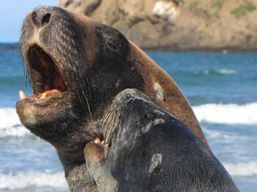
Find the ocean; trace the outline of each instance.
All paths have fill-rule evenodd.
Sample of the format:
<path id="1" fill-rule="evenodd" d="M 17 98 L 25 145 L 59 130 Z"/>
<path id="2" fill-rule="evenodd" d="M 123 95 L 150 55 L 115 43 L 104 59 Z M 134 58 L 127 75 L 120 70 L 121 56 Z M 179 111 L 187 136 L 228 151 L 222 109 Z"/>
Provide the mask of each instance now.
<path id="1" fill-rule="evenodd" d="M 206 136 L 210 146 L 214 153 L 226 168 L 232 176 L 239 189 L 243 192 L 257 192 L 257 97 L 257 53 L 245 52 L 221 52 L 217 53 L 207 52 L 146 52 L 166 70 L 175 80 L 189 100 Z M 23 64 L 19 50 L 15 49 L 0 49 L 0 144 L 0 192 L 64 192 L 69 190 L 65 180 L 62 166 L 53 147 L 44 141 L 34 136 L 21 125 L 16 114 L 15 104 L 18 99 L 18 93 L 20 89 L 24 90 L 27 95 L 31 94 L 31 89 L 25 80 Z"/>

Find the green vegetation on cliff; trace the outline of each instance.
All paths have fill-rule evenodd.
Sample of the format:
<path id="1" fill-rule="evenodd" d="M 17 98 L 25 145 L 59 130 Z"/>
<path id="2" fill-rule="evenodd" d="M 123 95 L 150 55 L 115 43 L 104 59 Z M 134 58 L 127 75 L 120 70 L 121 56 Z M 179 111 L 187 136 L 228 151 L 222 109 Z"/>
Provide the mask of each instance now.
<path id="1" fill-rule="evenodd" d="M 236 18 L 240 18 L 246 15 L 251 12 L 255 11 L 256 9 L 256 4 L 255 6 L 252 2 L 246 1 L 244 3 L 240 5 L 236 8 L 231 11 L 231 14 L 235 16 Z"/>
<path id="2" fill-rule="evenodd" d="M 256 20 L 257 16 L 257 0 L 140 0 L 142 1 L 134 0 L 60 0 L 60 6 L 73 11 L 86 15 L 118 29 L 130 39 L 140 46 L 147 49 L 173 49 L 177 50 L 186 49 L 198 49 L 219 50 L 223 49 L 240 50 L 257 50 L 257 24 Z"/>

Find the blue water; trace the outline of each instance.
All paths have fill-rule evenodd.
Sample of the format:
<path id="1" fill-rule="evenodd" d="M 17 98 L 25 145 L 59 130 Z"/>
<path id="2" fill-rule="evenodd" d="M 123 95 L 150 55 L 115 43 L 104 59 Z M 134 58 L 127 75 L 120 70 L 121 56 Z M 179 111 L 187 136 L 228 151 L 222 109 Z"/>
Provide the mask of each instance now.
<path id="1" fill-rule="evenodd" d="M 198 119 L 200 122 L 211 148 L 217 157 L 224 165 L 230 173 L 238 186 L 242 192 L 257 192 L 257 89 L 257 53 L 221 53 L 199 52 L 148 52 L 148 54 L 168 72 L 175 80 L 191 103 Z M 48 192 L 59 191 L 57 192 L 69 191 L 64 178 L 64 174 L 54 148 L 47 143 L 32 135 L 23 127 L 20 124 L 15 111 L 15 104 L 18 99 L 18 92 L 22 89 L 29 95 L 31 90 L 25 79 L 22 59 L 18 50 L 10 50 L 0 49 L 0 149 L 0 192 L 12 191 L 19 192 Z"/>

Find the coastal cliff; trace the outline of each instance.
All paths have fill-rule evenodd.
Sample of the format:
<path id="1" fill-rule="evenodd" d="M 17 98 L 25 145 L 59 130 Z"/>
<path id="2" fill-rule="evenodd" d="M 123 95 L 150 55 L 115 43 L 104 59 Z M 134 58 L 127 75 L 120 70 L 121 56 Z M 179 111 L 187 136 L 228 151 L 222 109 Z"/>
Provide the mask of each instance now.
<path id="1" fill-rule="evenodd" d="M 86 15 L 118 29 L 128 38 L 144 49 L 191 50 L 257 50 L 257 0 L 60 0 L 59 6 L 68 10 Z"/>

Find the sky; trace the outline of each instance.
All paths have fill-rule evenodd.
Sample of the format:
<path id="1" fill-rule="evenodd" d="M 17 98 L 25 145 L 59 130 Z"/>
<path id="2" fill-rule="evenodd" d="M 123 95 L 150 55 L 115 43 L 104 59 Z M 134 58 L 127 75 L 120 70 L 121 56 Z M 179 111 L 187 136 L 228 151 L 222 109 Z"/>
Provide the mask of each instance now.
<path id="1" fill-rule="evenodd" d="M 5 0 L 1 2 L 0 11 L 0 43 L 14 42 L 18 42 L 23 20 L 28 13 L 36 7 L 38 6 L 47 5 L 52 5 L 50 6 L 58 5 L 58 0 L 9 0 L 5 1 Z"/>

